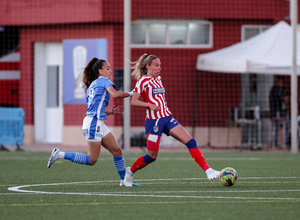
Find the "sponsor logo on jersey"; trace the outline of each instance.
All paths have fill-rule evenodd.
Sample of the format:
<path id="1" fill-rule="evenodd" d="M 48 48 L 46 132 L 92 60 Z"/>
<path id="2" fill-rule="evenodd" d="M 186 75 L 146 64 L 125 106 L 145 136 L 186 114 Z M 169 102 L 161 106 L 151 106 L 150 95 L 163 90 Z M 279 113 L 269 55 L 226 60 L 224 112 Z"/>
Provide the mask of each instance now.
<path id="1" fill-rule="evenodd" d="M 97 137 L 101 137 L 102 138 L 103 137 L 102 134 L 96 133 L 95 136 Z"/>
<path id="2" fill-rule="evenodd" d="M 88 129 L 83 129 L 83 135 L 87 135 L 88 133 Z"/>
<path id="3" fill-rule="evenodd" d="M 153 88 L 152 90 L 152 94 L 155 95 L 165 93 L 165 91 L 164 87 L 160 87 L 162 88 Z"/>

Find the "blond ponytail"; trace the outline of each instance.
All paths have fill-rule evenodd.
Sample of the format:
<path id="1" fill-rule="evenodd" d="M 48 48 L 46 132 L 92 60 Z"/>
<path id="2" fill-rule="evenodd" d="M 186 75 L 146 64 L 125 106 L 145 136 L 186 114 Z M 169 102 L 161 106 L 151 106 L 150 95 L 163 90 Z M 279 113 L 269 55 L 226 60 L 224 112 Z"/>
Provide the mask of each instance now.
<path id="1" fill-rule="evenodd" d="M 147 73 L 147 69 L 146 64 L 151 65 L 152 61 L 156 58 L 158 58 L 154 55 L 149 55 L 145 53 L 137 60 L 138 61 L 132 62 L 133 66 L 132 69 L 134 69 L 132 73 L 130 74 L 137 80 L 138 80 Z"/>

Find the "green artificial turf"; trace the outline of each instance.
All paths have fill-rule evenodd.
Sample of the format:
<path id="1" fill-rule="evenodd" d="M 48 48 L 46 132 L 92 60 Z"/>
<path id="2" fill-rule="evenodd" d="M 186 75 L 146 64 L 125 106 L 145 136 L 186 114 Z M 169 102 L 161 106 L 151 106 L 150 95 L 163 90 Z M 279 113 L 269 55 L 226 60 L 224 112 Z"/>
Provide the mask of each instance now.
<path id="1" fill-rule="evenodd" d="M 238 173 L 238 181 L 234 186 L 228 187 L 223 186 L 219 181 L 213 182 L 208 181 L 205 174 L 191 158 L 188 152 L 184 153 L 160 153 L 157 161 L 134 174 L 134 182 L 141 184 L 141 187 L 120 187 L 117 173 L 114 168 L 111 155 L 103 152 L 95 166 L 80 165 L 64 160 L 57 161 L 50 169 L 46 168 L 47 161 L 50 153 L 40 152 L 0 152 L 0 219 L 20 219 L 24 220 L 41 219 L 85 219 L 174 219 L 186 220 L 191 219 L 210 219 L 214 220 L 235 219 L 300 219 L 300 154 L 280 153 L 245 152 L 233 153 L 203 153 L 210 166 L 219 170 L 228 166 L 235 168 Z M 126 163 L 129 167 L 143 153 L 124 153 Z"/>

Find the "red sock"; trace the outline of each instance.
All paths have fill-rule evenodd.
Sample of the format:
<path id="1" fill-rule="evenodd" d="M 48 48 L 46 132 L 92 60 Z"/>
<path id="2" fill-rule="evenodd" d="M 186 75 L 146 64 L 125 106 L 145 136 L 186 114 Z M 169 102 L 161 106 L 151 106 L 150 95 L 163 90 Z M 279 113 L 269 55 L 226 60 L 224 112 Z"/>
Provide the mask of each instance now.
<path id="1" fill-rule="evenodd" d="M 192 157 L 199 166 L 205 171 L 209 168 L 211 167 L 206 163 L 205 159 L 198 148 L 190 148 L 189 151 Z"/>
<path id="2" fill-rule="evenodd" d="M 141 157 L 140 157 L 135 161 L 131 167 L 131 172 L 134 173 L 138 170 L 143 168 L 149 164 L 147 164 L 145 163 L 142 155 Z"/>

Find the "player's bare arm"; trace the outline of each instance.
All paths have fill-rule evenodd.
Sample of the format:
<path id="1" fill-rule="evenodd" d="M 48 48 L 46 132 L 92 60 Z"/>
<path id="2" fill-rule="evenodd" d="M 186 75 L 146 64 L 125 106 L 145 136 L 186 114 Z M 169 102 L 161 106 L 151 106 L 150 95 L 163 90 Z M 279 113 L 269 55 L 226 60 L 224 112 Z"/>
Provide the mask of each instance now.
<path id="1" fill-rule="evenodd" d="M 117 98 L 125 98 L 130 96 L 129 93 L 116 91 L 112 85 L 108 87 L 107 90 L 109 92 L 112 97 Z"/>
<path id="2" fill-rule="evenodd" d="M 137 107 L 147 107 L 154 111 L 159 111 L 160 109 L 160 107 L 156 105 L 142 101 L 138 98 L 140 98 L 140 94 L 138 93 L 134 93 L 133 97 L 132 95 L 131 105 Z"/>

